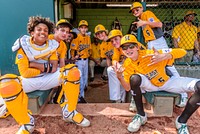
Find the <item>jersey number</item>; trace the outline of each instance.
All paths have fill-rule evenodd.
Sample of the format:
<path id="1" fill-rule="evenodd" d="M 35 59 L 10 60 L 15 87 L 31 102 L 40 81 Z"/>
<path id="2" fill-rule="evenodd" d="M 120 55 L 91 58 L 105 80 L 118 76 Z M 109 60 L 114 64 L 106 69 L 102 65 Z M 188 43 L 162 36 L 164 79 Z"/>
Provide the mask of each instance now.
<path id="1" fill-rule="evenodd" d="M 159 81 L 160 82 L 164 82 L 165 81 L 162 77 L 158 79 Z"/>

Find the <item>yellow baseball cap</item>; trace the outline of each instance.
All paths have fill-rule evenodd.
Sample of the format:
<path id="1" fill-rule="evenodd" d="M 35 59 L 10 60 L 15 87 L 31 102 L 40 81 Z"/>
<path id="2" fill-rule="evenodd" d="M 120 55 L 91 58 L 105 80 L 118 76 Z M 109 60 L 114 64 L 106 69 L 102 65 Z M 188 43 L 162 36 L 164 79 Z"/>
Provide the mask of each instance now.
<path id="1" fill-rule="evenodd" d="M 67 24 L 70 28 L 71 29 L 74 27 L 69 23 L 70 22 L 65 19 L 61 19 L 56 23 L 56 27 L 61 24 Z"/>
<path id="2" fill-rule="evenodd" d="M 123 45 L 127 43 L 138 43 L 138 42 L 137 38 L 133 35 L 132 34 L 128 34 L 124 36 L 123 36 L 121 40 L 121 45 Z"/>
<path id="3" fill-rule="evenodd" d="M 123 37 L 122 32 L 120 30 L 116 29 L 112 30 L 111 30 L 108 35 L 108 40 L 106 41 L 110 41 L 111 38 L 118 36 Z"/>
<path id="4" fill-rule="evenodd" d="M 134 2 L 131 6 L 129 12 L 130 13 L 131 13 L 133 9 L 139 7 L 143 7 L 141 3 L 139 2 Z"/>
<path id="5" fill-rule="evenodd" d="M 193 10 L 190 10 L 186 12 L 185 16 L 189 16 L 188 15 L 194 14 L 194 16 L 198 16 L 197 15 Z"/>
<path id="6" fill-rule="evenodd" d="M 135 36 L 131 34 L 128 34 L 122 37 L 120 46 L 121 46 L 127 43 L 136 43 L 138 47 L 142 50 L 146 49 L 146 47 L 142 44 L 139 42 L 138 41 L 136 37 L 137 36 Z"/>
<path id="7" fill-rule="evenodd" d="M 106 30 L 104 26 L 102 24 L 98 24 L 95 28 L 94 33 L 95 31 L 95 34 L 101 31 L 105 31 L 106 33 L 107 34 L 108 34 L 108 30 Z"/>
<path id="8" fill-rule="evenodd" d="M 83 26 L 83 25 L 88 26 L 88 22 L 85 20 L 81 20 L 79 23 L 78 27 Z"/>

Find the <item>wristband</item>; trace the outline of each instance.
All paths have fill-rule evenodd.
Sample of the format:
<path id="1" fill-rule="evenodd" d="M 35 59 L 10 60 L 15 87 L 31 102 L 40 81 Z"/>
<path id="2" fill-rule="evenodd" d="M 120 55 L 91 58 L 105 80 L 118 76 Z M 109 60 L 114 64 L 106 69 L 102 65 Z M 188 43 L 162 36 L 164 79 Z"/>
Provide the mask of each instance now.
<path id="1" fill-rule="evenodd" d="M 49 65 L 49 69 L 48 73 L 51 73 L 52 71 L 53 66 L 50 62 Z"/>
<path id="2" fill-rule="evenodd" d="M 47 72 L 48 64 L 46 63 L 44 63 L 44 72 Z"/>

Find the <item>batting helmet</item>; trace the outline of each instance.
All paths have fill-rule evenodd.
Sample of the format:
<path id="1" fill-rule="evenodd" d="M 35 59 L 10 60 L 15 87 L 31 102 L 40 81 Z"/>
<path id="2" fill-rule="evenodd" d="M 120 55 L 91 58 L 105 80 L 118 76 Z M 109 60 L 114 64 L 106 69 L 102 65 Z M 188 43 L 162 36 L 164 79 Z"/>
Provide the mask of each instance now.
<path id="1" fill-rule="evenodd" d="M 108 29 L 107 31 L 104 26 L 102 24 L 98 24 L 95 28 L 95 32 L 94 30 L 95 34 L 99 32 L 104 31 L 107 33 L 108 33 Z"/>
<path id="2" fill-rule="evenodd" d="M 85 20 L 81 20 L 79 23 L 78 27 L 83 26 L 83 25 L 88 26 L 88 22 Z"/>
<path id="3" fill-rule="evenodd" d="M 111 38 L 118 36 L 122 37 L 123 36 L 121 31 L 116 29 L 112 30 L 111 30 L 108 35 L 108 40 L 106 41 L 110 41 Z"/>
<path id="4" fill-rule="evenodd" d="M 56 27 L 61 24 L 65 24 L 69 26 L 70 30 L 71 29 L 74 27 L 65 19 L 61 19 L 56 23 Z"/>
<path id="5" fill-rule="evenodd" d="M 139 7 L 143 7 L 141 3 L 139 2 L 134 2 L 131 6 L 129 12 L 130 13 L 131 13 L 133 9 Z"/>
<path id="6" fill-rule="evenodd" d="M 138 40 L 137 39 L 134 35 L 130 34 L 125 35 L 124 37 L 122 37 L 121 41 L 121 45 L 123 45 L 127 43 L 137 43 L 138 45 Z"/>

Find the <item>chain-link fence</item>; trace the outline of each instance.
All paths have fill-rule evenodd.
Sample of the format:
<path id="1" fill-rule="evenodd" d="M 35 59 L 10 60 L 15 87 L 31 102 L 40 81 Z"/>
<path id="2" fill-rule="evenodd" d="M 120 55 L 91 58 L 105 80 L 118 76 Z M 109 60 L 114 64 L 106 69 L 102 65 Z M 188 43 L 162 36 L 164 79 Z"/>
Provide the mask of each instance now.
<path id="1" fill-rule="evenodd" d="M 187 51 L 187 55 L 180 59 L 176 60 L 177 65 L 178 64 L 184 63 L 193 64 L 200 64 L 200 21 L 199 23 L 200 17 L 199 18 L 200 12 L 200 1 L 198 0 L 166 0 L 161 2 L 160 0 L 151 0 L 151 2 L 146 1 L 146 10 L 149 10 L 153 12 L 163 23 L 163 28 L 164 36 L 166 40 L 169 47 L 172 48 L 182 48 L 186 50 Z"/>

